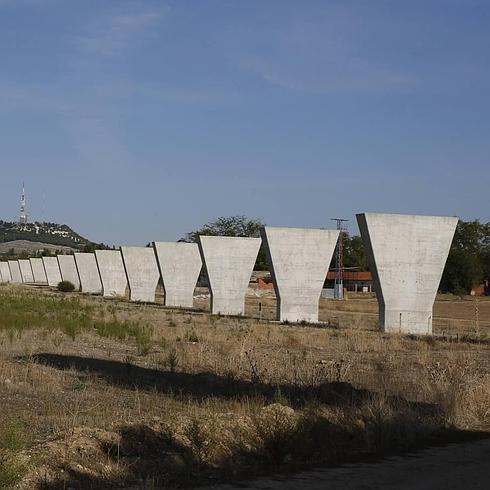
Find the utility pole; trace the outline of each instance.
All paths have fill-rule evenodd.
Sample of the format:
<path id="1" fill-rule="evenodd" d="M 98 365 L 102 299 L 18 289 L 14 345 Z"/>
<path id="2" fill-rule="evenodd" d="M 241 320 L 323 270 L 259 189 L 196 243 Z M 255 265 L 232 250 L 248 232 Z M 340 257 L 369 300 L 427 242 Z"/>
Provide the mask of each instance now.
<path id="1" fill-rule="evenodd" d="M 339 230 L 339 236 L 337 245 L 336 256 L 336 261 L 334 291 L 334 298 L 340 300 L 344 299 L 343 291 L 344 265 L 344 252 L 343 245 L 344 233 L 346 233 L 346 227 L 345 223 L 350 220 L 339 218 L 332 218 L 331 220 L 335 221 L 337 226 L 337 230 Z"/>

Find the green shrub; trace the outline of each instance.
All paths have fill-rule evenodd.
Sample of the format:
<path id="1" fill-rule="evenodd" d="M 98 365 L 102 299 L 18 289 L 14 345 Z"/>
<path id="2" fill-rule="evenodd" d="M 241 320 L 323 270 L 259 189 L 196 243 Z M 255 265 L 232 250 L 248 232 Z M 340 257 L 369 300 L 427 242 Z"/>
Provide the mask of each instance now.
<path id="1" fill-rule="evenodd" d="M 62 292 L 73 292 L 75 289 L 75 287 L 71 282 L 67 281 L 61 281 L 58 285 L 58 290 Z"/>

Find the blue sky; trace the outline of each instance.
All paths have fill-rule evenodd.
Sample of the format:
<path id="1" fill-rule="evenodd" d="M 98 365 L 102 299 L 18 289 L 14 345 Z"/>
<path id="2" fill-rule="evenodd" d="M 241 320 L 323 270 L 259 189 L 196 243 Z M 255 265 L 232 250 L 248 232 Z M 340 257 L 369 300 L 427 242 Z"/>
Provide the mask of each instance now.
<path id="1" fill-rule="evenodd" d="M 331 227 L 330 217 L 354 219 L 355 212 L 369 211 L 453 215 L 490 222 L 490 1 L 462 0 L 310 1 L 154 0 L 0 0 L 0 218 L 12 220 L 17 214 L 21 182 L 26 181 L 31 218 L 65 223 L 92 240 L 115 244 L 142 244 L 152 240 L 173 240 L 219 216 L 241 214 L 261 218 L 271 226 Z"/>

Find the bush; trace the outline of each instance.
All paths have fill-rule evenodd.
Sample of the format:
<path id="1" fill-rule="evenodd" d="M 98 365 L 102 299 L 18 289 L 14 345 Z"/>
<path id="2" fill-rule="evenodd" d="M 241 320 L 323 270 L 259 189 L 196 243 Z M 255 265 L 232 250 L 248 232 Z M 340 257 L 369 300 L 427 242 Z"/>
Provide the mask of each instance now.
<path id="1" fill-rule="evenodd" d="M 71 282 L 67 281 L 61 281 L 58 285 L 58 290 L 62 292 L 73 292 L 75 289 L 75 287 Z"/>

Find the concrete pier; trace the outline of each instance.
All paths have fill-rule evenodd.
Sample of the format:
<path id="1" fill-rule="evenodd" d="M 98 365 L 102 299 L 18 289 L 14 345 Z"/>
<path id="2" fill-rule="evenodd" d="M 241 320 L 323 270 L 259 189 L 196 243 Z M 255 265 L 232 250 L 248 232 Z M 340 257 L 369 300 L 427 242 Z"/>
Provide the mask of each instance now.
<path id="1" fill-rule="evenodd" d="M 33 272 L 32 270 L 30 261 L 27 259 L 19 259 L 18 261 L 22 278 L 22 282 L 25 283 L 34 283 L 34 279 Z"/>
<path id="2" fill-rule="evenodd" d="M 98 268 L 94 253 L 75 253 L 74 256 L 80 280 L 82 293 L 97 294 L 102 294 L 102 285 Z"/>
<path id="3" fill-rule="evenodd" d="M 62 279 L 62 280 L 70 282 L 75 286 L 75 290 L 78 291 L 80 290 L 80 280 L 77 267 L 75 261 L 74 255 L 59 255 L 57 256 Z"/>
<path id="4" fill-rule="evenodd" d="M 266 246 L 277 302 L 277 319 L 281 321 L 298 322 L 304 321 L 313 323 L 318 322 L 319 301 L 339 235 L 339 230 L 332 230 L 270 227 L 266 226 L 261 231 L 262 238 Z"/>
<path id="5" fill-rule="evenodd" d="M 47 281 L 49 286 L 56 287 L 62 280 L 62 279 L 57 257 L 43 257 L 42 259 L 46 275 Z"/>
<path id="6" fill-rule="evenodd" d="M 42 258 L 31 258 L 30 263 L 35 284 L 42 284 L 47 285 L 47 279 L 43 263 Z"/>
<path id="7" fill-rule="evenodd" d="M 95 253 L 102 283 L 104 297 L 124 297 L 126 294 L 126 290 L 128 283 L 124 266 L 120 250 L 96 250 Z"/>
<path id="8" fill-rule="evenodd" d="M 418 334 L 432 334 L 432 310 L 458 220 L 456 217 L 446 217 L 388 214 L 369 213 L 357 214 L 357 219 L 369 262 L 379 303 L 379 323 L 382 331 Z"/>
<path id="9" fill-rule="evenodd" d="M 3 284 L 4 283 L 12 282 L 11 281 L 11 277 L 10 270 L 8 262 L 0 262 L 0 272 Z"/>
<path id="10" fill-rule="evenodd" d="M 155 302 L 156 289 L 160 278 L 160 274 L 154 251 L 152 247 L 131 247 L 123 246 L 121 249 L 122 256 L 130 291 L 130 301 L 149 302 Z"/>
<path id="11" fill-rule="evenodd" d="M 201 258 L 197 244 L 193 243 L 154 242 L 155 253 L 157 258 L 165 293 L 165 305 L 176 307 L 193 307 L 193 294 L 201 270 L 202 264 Z"/>
<path id="12" fill-rule="evenodd" d="M 213 314 L 236 315 L 243 315 L 245 311 L 245 296 L 261 243 L 261 238 L 224 237 L 218 236 L 199 236 L 199 248 L 202 260 L 206 268 L 211 295 L 211 310 Z"/>
<path id="13" fill-rule="evenodd" d="M 19 264 L 18 261 L 14 260 L 10 260 L 8 261 L 11 277 L 11 282 L 14 283 L 20 284 L 23 282 Z"/>

